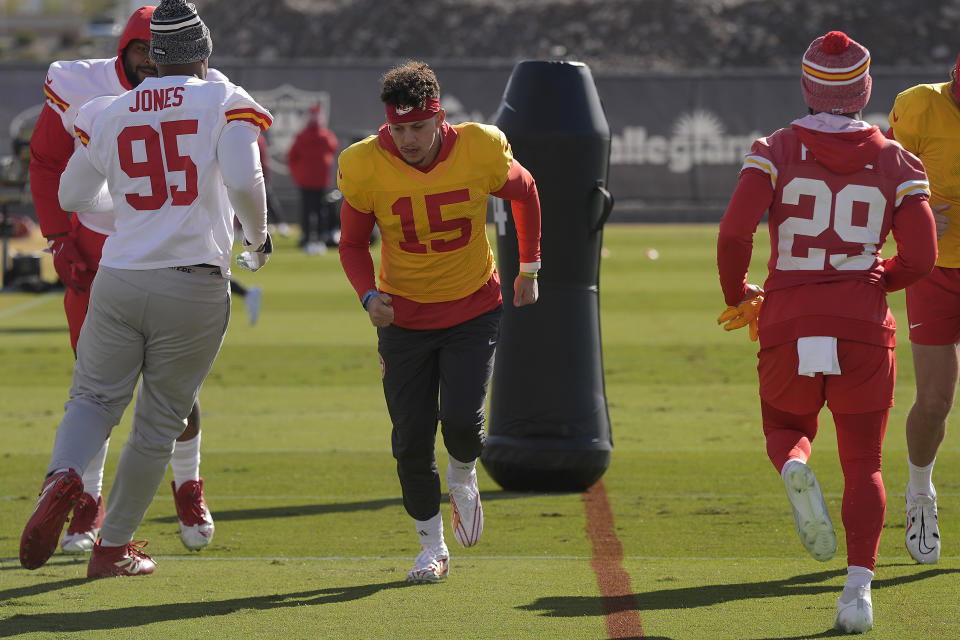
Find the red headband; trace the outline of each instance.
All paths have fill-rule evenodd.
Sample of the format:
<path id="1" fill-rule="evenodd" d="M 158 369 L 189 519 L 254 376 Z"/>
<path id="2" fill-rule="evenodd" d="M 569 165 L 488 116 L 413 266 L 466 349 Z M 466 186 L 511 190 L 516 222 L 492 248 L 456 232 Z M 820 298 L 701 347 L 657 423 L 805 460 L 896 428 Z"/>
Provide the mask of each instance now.
<path id="1" fill-rule="evenodd" d="M 440 103 L 438 98 L 427 98 L 423 107 L 419 108 L 401 106 L 385 105 L 387 122 L 393 124 L 406 123 L 428 119 L 432 117 L 440 111 Z"/>

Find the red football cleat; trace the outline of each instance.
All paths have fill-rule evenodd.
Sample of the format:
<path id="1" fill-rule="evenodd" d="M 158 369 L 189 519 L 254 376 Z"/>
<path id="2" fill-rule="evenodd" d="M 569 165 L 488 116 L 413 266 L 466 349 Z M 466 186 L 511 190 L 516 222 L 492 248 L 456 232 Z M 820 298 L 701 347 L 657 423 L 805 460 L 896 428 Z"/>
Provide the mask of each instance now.
<path id="1" fill-rule="evenodd" d="M 23 532 L 20 545 L 20 563 L 26 569 L 36 569 L 45 564 L 56 548 L 65 523 L 71 511 L 83 492 L 83 483 L 81 477 L 72 469 L 54 474 L 47 478 L 39 495 L 36 507 Z"/>
<path id="2" fill-rule="evenodd" d="M 148 544 L 146 540 L 131 542 L 125 545 L 117 547 L 103 547 L 99 540 L 94 547 L 88 565 L 87 578 L 96 578 L 122 576 L 149 575 L 154 572 L 156 565 L 149 555 L 141 550 Z"/>
<path id="3" fill-rule="evenodd" d="M 210 543 L 215 529 L 213 520 L 205 501 L 203 490 L 203 478 L 197 480 L 189 480 L 176 489 L 175 482 L 171 482 L 178 518 L 179 531 L 182 543 L 188 550 L 198 551 Z"/>
<path id="4" fill-rule="evenodd" d="M 95 499 L 89 494 L 85 492 L 80 497 L 73 511 L 73 516 L 60 544 L 62 552 L 69 555 L 87 553 L 91 551 L 98 537 L 99 531 L 103 521 L 105 513 L 102 496 Z"/>

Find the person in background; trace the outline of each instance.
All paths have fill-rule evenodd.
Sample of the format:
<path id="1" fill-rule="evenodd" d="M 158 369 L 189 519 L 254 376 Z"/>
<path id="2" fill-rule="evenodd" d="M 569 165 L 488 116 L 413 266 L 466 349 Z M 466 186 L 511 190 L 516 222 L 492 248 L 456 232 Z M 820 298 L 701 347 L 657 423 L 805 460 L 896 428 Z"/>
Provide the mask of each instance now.
<path id="1" fill-rule="evenodd" d="M 947 420 L 953 405 L 960 372 L 960 217 L 960 180 L 956 169 L 960 164 L 960 148 L 957 144 L 957 135 L 960 130 L 960 86 L 957 81 L 960 65 L 960 56 L 947 82 L 917 85 L 898 94 L 890 113 L 888 135 L 921 159 L 930 180 L 932 206 L 937 223 L 938 257 L 932 274 L 906 288 L 906 304 L 917 394 L 906 420 L 906 438 L 908 454 L 908 481 L 905 491 L 905 547 L 917 563 L 930 564 L 939 561 L 941 544 L 938 522 L 937 495 L 932 476 L 938 450 L 945 436 Z"/>
<path id="2" fill-rule="evenodd" d="M 334 133 L 324 125 L 322 109 L 316 104 L 310 108 L 307 123 L 297 135 L 287 154 L 287 162 L 292 179 L 299 189 L 301 198 L 301 230 L 300 247 L 310 254 L 323 253 L 328 246 L 337 246 L 338 236 L 338 224 L 329 198 L 333 164 L 338 148 L 338 141 Z"/>
<path id="3" fill-rule="evenodd" d="M 485 440 L 485 404 L 499 334 L 502 305 L 500 282 L 486 234 L 487 195 L 511 200 L 519 243 L 520 271 L 513 284 L 513 304 L 520 308 L 538 300 L 537 274 L 540 267 L 540 204 L 533 176 L 515 160 L 505 135 L 494 126 L 471 123 L 450 126 L 441 107 L 439 83 L 427 64 L 412 61 L 388 71 L 382 78 L 381 95 L 387 121 L 375 135 L 352 145 L 339 156 L 338 185 L 344 197 L 341 213 L 340 259 L 345 272 L 372 324 L 376 326 L 383 387 L 393 428 L 391 439 L 405 507 L 422 546 L 406 579 L 415 583 L 440 581 L 448 576 L 450 556 L 444 540 L 440 501 L 440 477 L 434 453 L 438 418 L 449 458 L 446 475 L 451 507 L 451 527 L 458 543 L 470 547 L 479 541 L 484 522 L 475 466 Z M 375 225 L 381 229 L 381 262 L 378 287 L 370 251 L 370 236 Z"/>
<path id="4" fill-rule="evenodd" d="M 811 42 L 802 59 L 801 89 L 810 114 L 753 143 L 719 228 L 717 262 L 726 309 L 719 319 L 729 329 L 750 326 L 751 337 L 760 341 L 758 371 L 762 423 L 768 457 L 782 477 L 802 544 L 817 561 L 831 560 L 837 547 L 833 525 L 814 471 L 808 464 L 822 406 L 826 403 L 833 415 L 844 482 L 841 512 L 847 543 L 847 580 L 837 604 L 834 626 L 845 633 L 864 632 L 873 626 L 871 586 L 885 514 L 885 493 L 881 473 L 881 448 L 895 384 L 895 323 L 886 301 L 886 293 L 907 287 L 930 272 L 936 258 L 936 239 L 926 176 L 920 160 L 861 119 L 872 89 L 869 51 L 843 32 L 832 31 Z M 753 236 L 766 212 L 771 240 L 770 270 L 763 288 L 747 283 Z M 892 231 L 898 254 L 882 260 L 881 246 Z"/>
<path id="5" fill-rule="evenodd" d="M 222 344 L 230 314 L 229 282 L 234 212 L 242 224 L 245 251 L 237 256 L 237 265 L 254 271 L 266 264 L 273 247 L 267 230 L 265 194 L 256 137 L 271 124 L 271 116 L 240 87 L 227 82 L 205 82 L 213 40 L 193 5 L 180 0 L 163 0 L 150 19 L 150 56 L 157 64 L 157 77 L 147 78 L 133 91 L 96 98 L 80 108 L 73 125 L 80 144 L 60 177 L 58 196 L 63 208 L 86 211 L 112 210 L 116 226 L 103 245 L 85 324 L 79 338 L 73 381 L 40 496 L 20 538 L 20 563 L 29 570 L 43 566 L 55 549 L 67 516 L 86 489 L 78 471 L 87 468 L 138 389 L 130 436 L 121 453 L 105 517 L 86 570 L 89 578 L 151 574 L 156 564 L 132 538 L 160 484 L 178 436 Z"/>
<path id="6" fill-rule="evenodd" d="M 72 213 L 61 208 L 57 195 L 62 173 L 79 142 L 75 132 L 75 119 L 80 108 L 89 101 L 100 96 L 117 96 L 137 87 L 147 78 L 157 77 L 157 68 L 149 53 L 150 22 L 155 6 L 144 6 L 134 12 L 120 37 L 116 56 L 112 58 L 53 62 L 50 66 L 44 84 L 45 103 L 30 139 L 31 158 L 29 167 L 31 192 L 41 232 L 47 239 L 57 273 L 65 287 L 64 303 L 72 347 L 75 353 L 90 301 L 90 287 L 98 268 L 105 239 L 114 231 L 114 213 L 109 209 L 95 212 L 82 210 Z M 173 490 L 181 540 L 186 548 L 199 551 L 211 541 L 215 525 L 206 503 L 200 473 L 200 409 L 197 403 L 189 415 L 170 462 L 173 473 Z M 78 500 L 62 543 L 63 553 L 80 554 L 88 552 L 94 547 L 104 514 L 102 495 L 103 470 L 110 440 L 105 438 L 99 451 L 82 471 L 84 491 Z M 210 68 L 208 80 L 226 80 L 224 75 Z"/>

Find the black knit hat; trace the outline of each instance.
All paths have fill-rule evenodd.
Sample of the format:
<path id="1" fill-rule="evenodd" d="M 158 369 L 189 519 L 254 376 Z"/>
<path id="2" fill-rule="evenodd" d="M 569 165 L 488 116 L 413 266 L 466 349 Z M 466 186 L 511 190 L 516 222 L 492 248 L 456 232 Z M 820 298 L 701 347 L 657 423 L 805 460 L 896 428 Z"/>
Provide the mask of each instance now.
<path id="1" fill-rule="evenodd" d="M 207 59 L 211 55 L 213 46 L 209 30 L 199 17 L 194 4 L 181 0 L 162 0 L 153 13 L 150 25 L 150 58 L 159 65 L 167 65 L 189 63 Z"/>

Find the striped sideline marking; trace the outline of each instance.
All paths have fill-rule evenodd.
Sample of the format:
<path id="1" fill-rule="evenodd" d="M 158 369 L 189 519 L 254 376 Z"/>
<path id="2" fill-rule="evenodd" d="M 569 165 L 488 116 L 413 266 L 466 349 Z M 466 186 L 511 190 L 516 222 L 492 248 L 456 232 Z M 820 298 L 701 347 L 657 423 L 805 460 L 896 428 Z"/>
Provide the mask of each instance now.
<path id="1" fill-rule="evenodd" d="M 622 545 L 615 532 L 613 516 L 607 496 L 605 486 L 601 479 L 581 495 L 585 506 L 587 535 L 592 545 L 591 565 L 594 571 L 603 602 L 607 632 L 610 639 L 645 638 L 638 610 L 639 606 L 630 584 L 630 576 L 622 567 L 623 555 Z"/>

